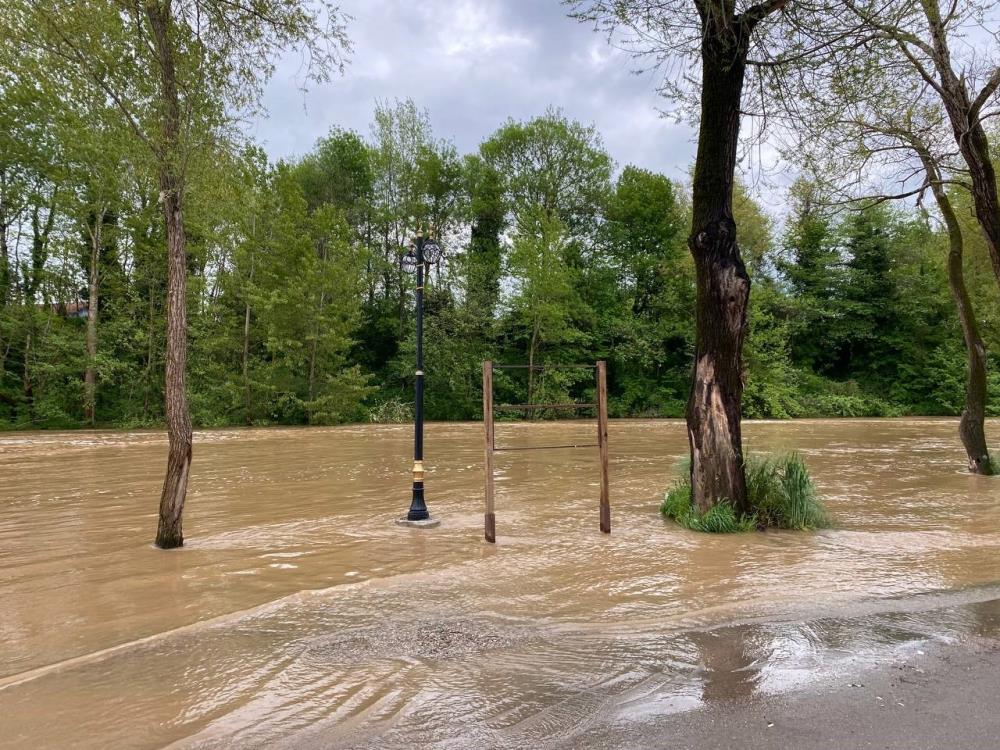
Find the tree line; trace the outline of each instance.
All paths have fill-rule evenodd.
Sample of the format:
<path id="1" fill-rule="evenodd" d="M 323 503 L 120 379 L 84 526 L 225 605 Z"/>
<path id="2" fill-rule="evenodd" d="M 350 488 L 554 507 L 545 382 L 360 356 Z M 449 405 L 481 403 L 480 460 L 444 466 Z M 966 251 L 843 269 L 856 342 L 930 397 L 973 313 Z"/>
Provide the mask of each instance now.
<path id="1" fill-rule="evenodd" d="M 179 546 L 194 426 L 328 423 L 407 420 L 412 399 L 414 282 L 401 260 L 418 226 L 431 226 L 446 254 L 425 284 L 427 417 L 468 420 L 479 416 L 481 360 L 537 364 L 608 361 L 611 416 L 686 417 L 692 442 L 693 501 L 701 508 L 744 496 L 740 418 L 962 413 L 969 460 L 989 467 L 981 419 L 1000 410 L 995 363 L 1000 342 L 995 179 L 985 121 L 993 110 L 1000 75 L 952 68 L 947 36 L 974 12 L 939 14 L 932 0 L 896 4 L 887 16 L 872 2 L 812 3 L 778 0 L 745 5 L 699 0 L 568 3 L 577 17 L 609 32 L 635 31 L 636 54 L 699 60 L 701 79 L 666 79 L 664 93 L 699 116 L 698 154 L 689 179 L 682 183 L 633 165 L 616 165 L 596 130 L 553 109 L 527 121 L 503 123 L 468 155 L 432 132 L 428 115 L 410 100 L 378 103 L 369 134 L 333 128 L 303 158 L 273 161 L 241 132 L 282 49 L 305 49 L 310 80 L 323 80 L 340 71 L 350 50 L 345 17 L 331 4 L 170 0 L 37 3 L 13 0 L 0 14 L 0 426 L 18 429 L 94 426 L 166 426 L 171 440 L 157 544 Z M 802 172 L 780 225 L 762 209 L 735 175 L 742 118 L 754 111 L 783 116 L 787 150 Z M 496 382 L 500 398 L 539 403 L 586 397 L 593 384 L 567 373 L 528 371 Z M 894 196 L 852 177 L 907 167 L 874 135 L 902 139 L 924 171 L 917 188 Z M 936 197 L 936 207 L 892 202 L 926 192 Z M 925 82 L 913 93 L 885 77 Z M 962 238 L 957 264 L 964 292 L 956 293 L 956 235 Z M 881 83 L 899 99 L 876 99 Z"/>
<path id="2" fill-rule="evenodd" d="M 335 128 L 300 160 L 272 162 L 252 144 L 212 155 L 211 167 L 191 176 L 187 190 L 189 388 L 192 420 L 199 426 L 333 423 L 408 419 L 412 399 L 414 279 L 401 268 L 401 258 L 419 222 L 435 226 L 446 257 L 426 285 L 427 413 L 431 419 L 462 420 L 480 416 L 479 367 L 483 359 L 522 363 L 610 362 L 610 412 L 619 417 L 683 416 L 694 341 L 694 272 L 685 244 L 690 212 L 683 185 L 633 165 L 617 169 L 596 131 L 553 111 L 529 121 L 505 123 L 471 155 L 434 136 L 426 113 L 409 100 L 378 105 L 368 136 Z M 782 228 L 737 184 L 734 210 L 752 281 L 744 415 L 763 418 L 958 414 L 963 404 L 965 366 L 959 324 L 947 292 L 947 233 L 925 212 L 882 205 L 836 212 L 821 201 L 817 184 L 796 183 Z M 0 175 L 20 175 L 21 195 L 7 182 L 5 223 L 6 282 L 0 320 L 4 357 L 0 417 L 10 429 L 158 425 L 164 422 L 164 233 L 154 181 L 116 171 L 98 210 L 88 207 L 69 167 L 45 159 L 36 171 L 25 161 L 5 164 Z M 537 382 L 515 377 L 497 385 L 511 400 L 549 402 L 584 396 L 591 383 L 549 374 Z M 976 287 L 991 352 L 1000 349 L 1000 324 L 993 287 Z M 993 388 L 989 409 L 1000 413 L 1000 388 Z M 978 247 L 969 261 L 986 264 L 985 249 Z"/>

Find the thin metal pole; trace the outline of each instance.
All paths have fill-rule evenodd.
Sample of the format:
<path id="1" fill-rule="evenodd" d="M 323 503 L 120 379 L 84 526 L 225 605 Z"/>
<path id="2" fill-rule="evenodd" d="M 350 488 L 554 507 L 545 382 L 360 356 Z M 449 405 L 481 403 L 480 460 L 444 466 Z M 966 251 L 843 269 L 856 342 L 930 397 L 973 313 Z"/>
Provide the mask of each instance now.
<path id="1" fill-rule="evenodd" d="M 493 407 L 493 369 L 491 361 L 483 361 L 483 410 L 485 434 L 485 540 L 490 543 L 495 543 L 496 535 L 494 497 L 494 430 Z"/>
<path id="2" fill-rule="evenodd" d="M 425 264 L 423 254 L 424 239 L 422 233 L 418 233 L 416 240 L 417 265 L 416 274 L 416 355 L 414 423 L 414 453 L 412 499 L 407 519 L 412 521 L 427 520 L 429 515 L 424 498 L 423 435 L 423 401 L 424 383 L 423 360 L 423 300 Z"/>
<path id="3" fill-rule="evenodd" d="M 604 533 L 610 533 L 611 527 L 609 492 L 609 465 L 607 427 L 608 422 L 607 407 L 606 378 L 606 361 L 598 361 L 597 366 L 597 378 L 598 428 L 598 441 L 601 469 L 600 510 L 600 530 Z"/>

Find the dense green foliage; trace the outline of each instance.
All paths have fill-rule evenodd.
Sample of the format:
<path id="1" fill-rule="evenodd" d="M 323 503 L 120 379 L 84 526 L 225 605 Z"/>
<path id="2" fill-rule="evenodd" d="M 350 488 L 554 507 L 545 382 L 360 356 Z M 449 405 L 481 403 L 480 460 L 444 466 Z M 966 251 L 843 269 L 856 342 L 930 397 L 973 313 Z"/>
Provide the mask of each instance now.
<path id="1" fill-rule="evenodd" d="M 733 533 L 765 528 L 812 530 L 831 527 L 832 521 L 818 498 L 809 473 L 800 456 L 794 454 L 782 457 L 748 456 L 745 466 L 750 514 L 739 515 L 730 503 L 724 500 L 703 513 L 697 512 L 692 503 L 689 470 L 687 466 L 682 467 L 682 477 L 667 492 L 659 510 L 662 515 L 691 530 L 714 533 Z"/>
<path id="2" fill-rule="evenodd" d="M 189 262 L 190 397 L 196 425 L 332 423 L 370 419 L 406 420 L 412 398 L 413 282 L 399 261 L 418 224 L 434 226 L 447 257 L 430 272 L 426 290 L 426 415 L 433 419 L 469 419 L 479 416 L 480 362 L 586 363 L 607 359 L 611 416 L 680 416 L 686 402 L 693 347 L 693 266 L 685 244 L 689 221 L 684 186 L 633 165 L 617 169 L 596 132 L 553 111 L 528 122 L 506 122 L 471 155 L 433 135 L 427 115 L 410 101 L 379 105 L 368 137 L 335 128 L 300 161 L 272 163 L 255 146 L 222 140 L 206 146 L 212 155 L 190 165 L 186 189 Z M 101 206 L 96 417 L 100 425 L 153 425 L 162 421 L 165 282 L 164 233 L 153 172 L 98 101 L 69 106 L 65 96 L 7 79 L 0 86 L 0 426 L 17 428 L 79 426 L 84 423 L 85 330 L 95 206 Z M 945 280 L 945 240 L 926 215 L 883 207 L 834 215 L 821 212 L 806 186 L 797 186 L 781 231 L 741 187 L 735 199 L 739 236 L 753 277 L 745 414 L 754 417 L 957 414 L 963 402 L 965 356 Z M 590 398 L 593 385 L 587 374 L 556 370 L 541 377 L 505 373 L 496 379 L 498 400 L 543 402 Z M 1000 350 L 1000 310 L 982 247 L 969 242 L 970 282 L 994 359 Z M 992 376 L 990 413 L 1000 413 L 1000 382 Z"/>

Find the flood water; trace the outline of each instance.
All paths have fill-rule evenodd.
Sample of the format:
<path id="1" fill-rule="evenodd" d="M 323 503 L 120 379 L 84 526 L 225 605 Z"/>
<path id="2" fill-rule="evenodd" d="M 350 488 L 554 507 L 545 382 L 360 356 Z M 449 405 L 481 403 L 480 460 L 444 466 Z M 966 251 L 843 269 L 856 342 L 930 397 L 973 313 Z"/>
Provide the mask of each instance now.
<path id="1" fill-rule="evenodd" d="M 596 449 L 500 453 L 497 457 L 497 546 L 482 542 L 482 425 L 431 424 L 426 437 L 428 506 L 443 525 L 433 530 L 404 529 L 392 522 L 407 510 L 412 430 L 404 425 L 198 432 L 185 526 L 187 547 L 170 553 L 151 548 L 165 454 L 165 436 L 151 432 L 0 433 L 0 748 L 292 747 L 534 747 L 558 737 L 568 741 L 589 724 L 632 721 L 749 691 L 785 690 L 816 671 L 898 641 L 885 633 L 899 627 L 917 638 L 957 638 L 976 629 L 975 616 L 920 616 L 938 606 L 1000 598 L 1000 479 L 967 475 L 954 419 L 747 422 L 744 436 L 750 451 L 803 453 L 838 527 L 813 534 L 781 532 L 724 536 L 697 535 L 660 520 L 656 508 L 687 445 L 682 421 L 613 421 L 610 428 L 612 535 L 599 534 Z M 592 423 L 498 424 L 498 446 L 591 441 Z M 866 611 L 894 619 L 886 631 L 826 631 L 802 624 Z M 720 633 L 742 622 L 758 629 L 736 649 L 719 651 Z M 992 446 L 1000 445 L 1000 421 L 987 424 Z"/>

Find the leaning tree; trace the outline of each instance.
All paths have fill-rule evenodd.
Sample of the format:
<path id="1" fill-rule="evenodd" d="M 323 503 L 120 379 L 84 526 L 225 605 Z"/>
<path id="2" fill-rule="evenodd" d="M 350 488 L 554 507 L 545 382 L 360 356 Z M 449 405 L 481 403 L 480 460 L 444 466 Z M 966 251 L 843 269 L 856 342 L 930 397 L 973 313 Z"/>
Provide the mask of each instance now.
<path id="1" fill-rule="evenodd" d="M 987 397 L 987 353 L 964 276 L 964 234 L 952 199 L 956 191 L 970 191 L 970 177 L 949 130 L 948 117 L 936 92 L 924 82 L 906 57 L 899 54 L 896 45 L 882 34 L 866 34 L 850 56 L 831 60 L 820 69 L 798 71 L 787 84 L 794 102 L 796 128 L 785 131 L 787 157 L 803 165 L 830 207 L 862 208 L 889 200 L 916 199 L 920 205 L 929 193 L 948 238 L 947 266 L 949 287 L 959 321 L 967 357 L 966 394 L 958 431 L 972 472 L 990 475 L 993 471 L 984 428 Z"/>
<path id="2" fill-rule="evenodd" d="M 757 115 L 751 141 L 760 135 L 773 106 L 780 103 L 782 74 L 788 66 L 805 65 L 835 52 L 842 40 L 823 35 L 820 19 L 831 11 L 827 4 L 792 0 L 765 0 L 755 3 L 738 0 L 567 0 L 575 18 L 592 23 L 616 43 L 665 72 L 662 92 L 698 122 L 697 154 L 692 181 L 692 223 L 688 243 L 696 267 L 696 329 L 694 375 L 686 411 L 691 463 L 692 501 L 701 512 L 724 500 L 742 513 L 748 510 L 741 432 L 741 406 L 745 377 L 742 353 L 746 336 L 750 278 L 740 252 L 733 212 L 733 191 L 736 167 L 740 157 L 741 125 L 745 114 Z"/>
<path id="3" fill-rule="evenodd" d="M 956 148 L 965 163 L 976 217 L 985 237 L 995 275 L 1000 283 L 1000 203 L 995 166 L 991 158 L 989 137 L 984 123 L 1000 114 L 1000 4 L 994 0 L 953 0 L 942 7 L 939 0 L 842 0 L 848 13 L 839 18 L 839 23 L 848 26 L 860 23 L 873 35 L 891 44 L 899 61 L 912 71 L 938 100 L 947 116 Z"/>

